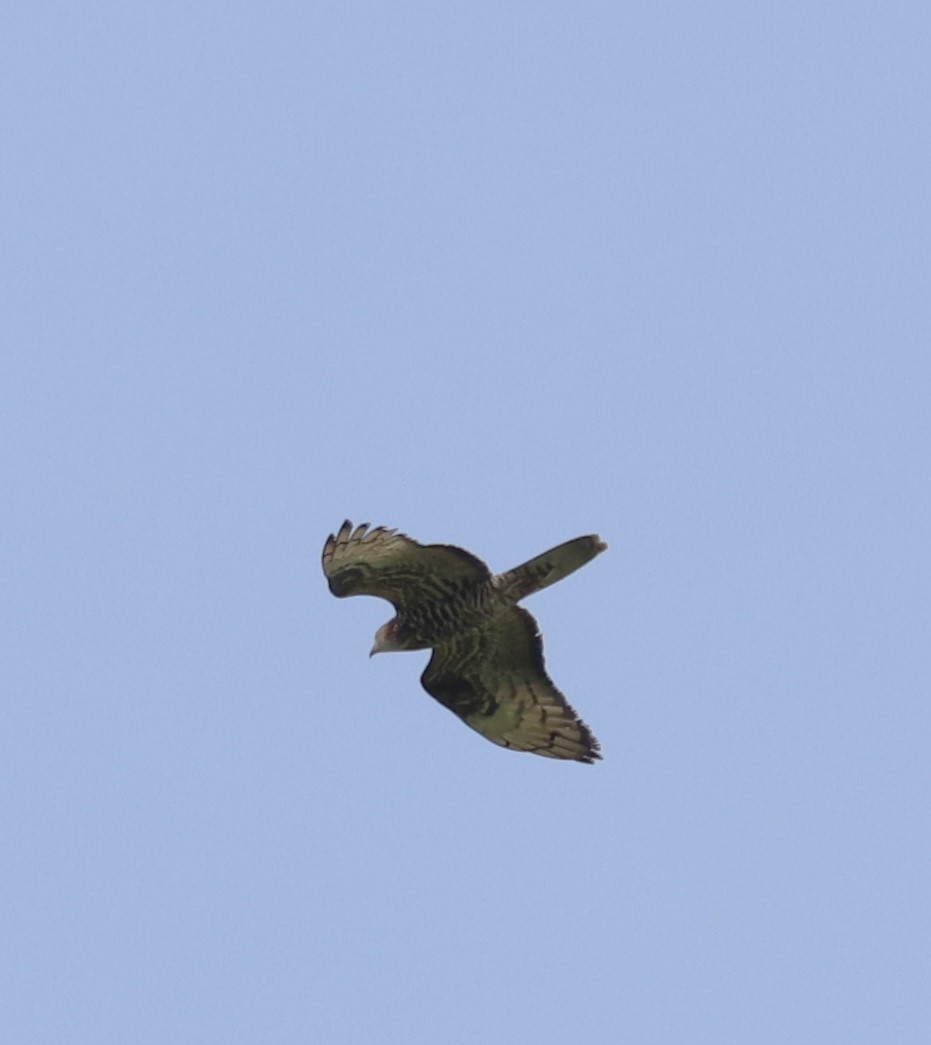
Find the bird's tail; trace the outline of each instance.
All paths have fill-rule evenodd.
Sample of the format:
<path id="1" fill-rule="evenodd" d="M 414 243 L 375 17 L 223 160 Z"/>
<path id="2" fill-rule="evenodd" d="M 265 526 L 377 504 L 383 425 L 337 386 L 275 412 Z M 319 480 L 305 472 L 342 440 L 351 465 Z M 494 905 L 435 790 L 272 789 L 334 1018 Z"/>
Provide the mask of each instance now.
<path id="1" fill-rule="evenodd" d="M 576 538 L 559 545 L 519 566 L 496 576 L 494 580 L 495 587 L 510 600 L 517 601 L 561 580 L 590 561 L 608 547 L 596 534 Z"/>

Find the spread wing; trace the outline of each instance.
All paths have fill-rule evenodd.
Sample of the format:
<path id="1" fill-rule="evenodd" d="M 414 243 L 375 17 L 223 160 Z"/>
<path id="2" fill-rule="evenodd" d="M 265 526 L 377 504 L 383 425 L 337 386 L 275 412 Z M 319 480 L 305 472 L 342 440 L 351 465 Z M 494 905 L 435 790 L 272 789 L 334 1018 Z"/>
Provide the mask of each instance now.
<path id="1" fill-rule="evenodd" d="M 598 742 L 545 673 L 541 638 L 534 617 L 524 609 L 513 607 L 484 629 L 467 632 L 450 642 L 436 648 L 420 682 L 429 693 L 486 738 L 502 746 L 554 758 L 590 763 L 601 757 Z"/>
<path id="2" fill-rule="evenodd" d="M 465 550 L 449 545 L 423 545 L 394 530 L 362 524 L 356 528 L 347 520 L 336 534 L 327 538 L 322 555 L 322 564 L 331 592 L 338 597 L 368 594 L 388 599 L 400 611 L 425 599 L 440 597 L 447 594 L 451 583 L 489 580 L 490 572 L 482 561 Z"/>

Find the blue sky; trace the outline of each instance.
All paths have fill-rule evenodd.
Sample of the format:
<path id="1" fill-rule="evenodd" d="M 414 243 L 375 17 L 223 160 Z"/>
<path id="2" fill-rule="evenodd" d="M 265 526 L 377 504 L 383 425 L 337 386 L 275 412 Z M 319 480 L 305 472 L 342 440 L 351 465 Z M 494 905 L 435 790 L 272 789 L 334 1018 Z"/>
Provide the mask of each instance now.
<path id="1" fill-rule="evenodd" d="M 3 14 L 0 456 L 5 494 L 0 595 L 5 703 L 1 758 L 4 1037 L 14 1043 L 503 1042 L 682 1043 L 927 1042 L 931 1036 L 931 805 L 929 663 L 931 149 L 927 5 L 551 4 L 36 4 Z M 465 546 L 501 570 L 576 534 L 600 532 L 609 553 L 528 603 L 544 632 L 549 671 L 602 741 L 605 759 L 593 768 L 512 754 L 483 741 L 420 690 L 425 653 L 366 658 L 387 603 L 331 598 L 319 568 L 321 544 L 346 516 Z"/>

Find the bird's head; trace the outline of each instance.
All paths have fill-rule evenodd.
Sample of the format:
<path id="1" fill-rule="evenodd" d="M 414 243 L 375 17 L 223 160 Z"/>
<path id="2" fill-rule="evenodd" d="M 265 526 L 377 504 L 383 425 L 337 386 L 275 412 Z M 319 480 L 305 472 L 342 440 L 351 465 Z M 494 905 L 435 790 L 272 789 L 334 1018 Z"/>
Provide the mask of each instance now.
<path id="1" fill-rule="evenodd" d="M 375 635 L 375 641 L 370 653 L 370 657 L 378 653 L 405 650 L 407 647 L 402 636 L 402 631 L 400 623 L 396 616 L 379 628 Z"/>

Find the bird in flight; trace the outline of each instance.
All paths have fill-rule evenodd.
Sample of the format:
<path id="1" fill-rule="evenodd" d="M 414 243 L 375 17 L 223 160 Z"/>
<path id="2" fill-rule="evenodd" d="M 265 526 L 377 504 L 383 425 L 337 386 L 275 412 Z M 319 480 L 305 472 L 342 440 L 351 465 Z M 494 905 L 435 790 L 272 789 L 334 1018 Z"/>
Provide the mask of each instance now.
<path id="1" fill-rule="evenodd" d="M 595 534 L 572 539 L 502 574 L 492 574 L 486 564 L 467 551 L 451 545 L 419 543 L 392 529 L 346 523 L 325 542 L 321 561 L 331 592 L 336 596 L 372 595 L 389 600 L 397 615 L 377 630 L 370 656 L 378 652 L 432 649 L 432 656 L 420 679 L 427 692 L 485 738 L 504 747 L 558 759 L 591 763 L 601 757 L 598 742 L 545 672 L 541 637 L 534 617 L 517 602 L 571 574 L 608 547 Z"/>

